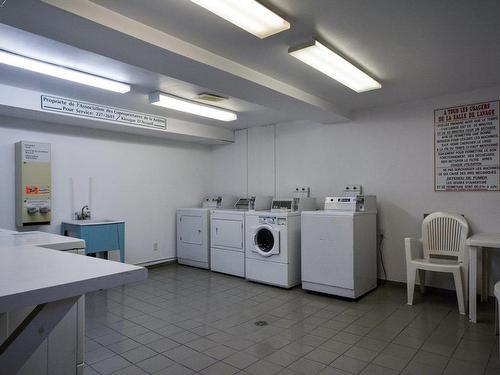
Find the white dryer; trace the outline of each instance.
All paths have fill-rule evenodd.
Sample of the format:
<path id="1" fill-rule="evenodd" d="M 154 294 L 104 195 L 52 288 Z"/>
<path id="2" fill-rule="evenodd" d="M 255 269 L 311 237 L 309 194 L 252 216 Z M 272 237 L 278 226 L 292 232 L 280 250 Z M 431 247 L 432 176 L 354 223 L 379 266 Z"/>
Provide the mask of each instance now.
<path id="1" fill-rule="evenodd" d="M 246 278 L 249 280 L 287 288 L 300 284 L 301 280 L 300 271 L 300 212 L 247 212 L 246 217 Z"/>
<path id="2" fill-rule="evenodd" d="M 212 210 L 210 220 L 211 233 L 210 246 L 210 253 L 211 259 L 210 270 L 241 277 L 245 277 L 245 253 L 244 238 L 245 216 L 246 210 L 231 209 L 227 210 Z"/>
<path id="3" fill-rule="evenodd" d="M 179 208 L 176 213 L 177 227 L 177 263 L 192 266 L 208 269 L 210 268 L 210 245 L 209 240 L 210 236 L 209 225 L 210 221 L 209 218 L 211 209 L 215 208 L 232 207 L 235 201 L 234 197 L 227 195 L 219 195 L 221 196 L 207 197 L 203 200 L 201 208 Z"/>
<path id="4" fill-rule="evenodd" d="M 245 214 L 249 212 L 259 212 L 253 210 L 261 210 L 271 208 L 272 197 L 268 196 L 256 196 L 254 195 L 249 198 L 241 198 L 234 204 L 235 209 L 212 210 L 210 220 L 211 233 L 210 244 L 211 270 L 245 278 Z"/>
<path id="5" fill-rule="evenodd" d="M 183 208 L 177 210 L 177 263 L 192 266 L 208 269 L 210 268 L 209 244 L 209 220 L 210 208 Z"/>

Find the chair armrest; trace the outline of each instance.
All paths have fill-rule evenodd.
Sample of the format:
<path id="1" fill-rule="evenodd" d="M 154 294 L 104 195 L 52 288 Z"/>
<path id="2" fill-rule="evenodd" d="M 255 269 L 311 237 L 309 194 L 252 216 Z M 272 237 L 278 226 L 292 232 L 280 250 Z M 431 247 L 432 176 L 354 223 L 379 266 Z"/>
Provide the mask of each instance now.
<path id="1" fill-rule="evenodd" d="M 422 259 L 423 257 L 423 252 L 422 241 L 421 239 L 409 238 L 405 238 L 405 245 L 406 259 L 407 263 L 414 259 Z"/>

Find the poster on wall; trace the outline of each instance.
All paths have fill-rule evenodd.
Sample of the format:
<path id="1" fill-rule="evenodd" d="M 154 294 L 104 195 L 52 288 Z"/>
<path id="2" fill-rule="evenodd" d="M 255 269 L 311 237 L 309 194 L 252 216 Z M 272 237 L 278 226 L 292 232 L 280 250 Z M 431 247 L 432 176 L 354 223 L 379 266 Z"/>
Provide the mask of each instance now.
<path id="1" fill-rule="evenodd" d="M 434 120 L 435 130 L 434 139 L 435 191 L 500 191 L 499 130 L 499 101 L 491 101 L 434 110 Z"/>

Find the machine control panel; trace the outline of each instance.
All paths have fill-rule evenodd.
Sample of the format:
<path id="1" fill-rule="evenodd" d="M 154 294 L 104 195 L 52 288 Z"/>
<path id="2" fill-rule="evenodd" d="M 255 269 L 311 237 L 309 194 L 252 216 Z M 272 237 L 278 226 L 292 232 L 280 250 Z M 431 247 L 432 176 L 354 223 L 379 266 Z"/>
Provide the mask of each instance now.
<path id="1" fill-rule="evenodd" d="M 244 209 L 248 210 L 249 209 L 251 204 L 255 201 L 255 197 L 251 197 L 253 198 L 241 198 L 235 203 L 234 208 L 239 209 Z"/>
<path id="2" fill-rule="evenodd" d="M 222 197 L 220 196 L 216 197 L 206 197 L 202 203 L 202 207 L 205 208 L 220 208 L 220 207 L 222 203 Z"/>
<path id="3" fill-rule="evenodd" d="M 357 212 L 373 211 L 376 210 L 375 196 L 369 195 L 366 196 L 360 195 L 352 197 L 344 196 L 330 197 L 326 197 L 324 207 L 325 210 L 335 210 Z"/>
<path id="4" fill-rule="evenodd" d="M 276 217 L 259 216 L 259 223 L 262 224 L 275 224 L 276 222 Z"/>
<path id="5" fill-rule="evenodd" d="M 344 210 L 349 211 L 360 212 L 364 211 L 364 197 L 360 196 L 350 197 L 344 196 L 339 197 L 327 197 L 325 200 L 325 209 L 334 210 Z"/>
<path id="6" fill-rule="evenodd" d="M 293 201 L 293 199 L 285 199 L 281 200 L 273 200 L 272 203 L 272 210 L 283 211 L 292 211 Z"/>
<path id="7" fill-rule="evenodd" d="M 261 224 L 280 225 L 286 225 L 286 218 L 279 218 L 271 216 L 259 216 L 259 223 Z"/>

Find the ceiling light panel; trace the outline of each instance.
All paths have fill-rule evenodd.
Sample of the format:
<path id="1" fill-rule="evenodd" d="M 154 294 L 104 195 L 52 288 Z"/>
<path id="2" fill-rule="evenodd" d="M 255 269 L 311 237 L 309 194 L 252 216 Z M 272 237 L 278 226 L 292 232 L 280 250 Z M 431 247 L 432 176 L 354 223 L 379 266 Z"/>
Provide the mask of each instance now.
<path id="1" fill-rule="evenodd" d="M 290 23 L 285 20 L 255 0 L 190 0 L 193 2 L 252 34 L 262 39 L 290 28 Z"/>
<path id="2" fill-rule="evenodd" d="M 85 85 L 96 87 L 102 89 L 120 93 L 125 93 L 131 90 L 130 85 L 75 70 L 41 61 L 4 51 L 0 50 L 0 63 L 46 75 L 74 82 Z"/>
<path id="3" fill-rule="evenodd" d="M 346 86 L 359 93 L 381 88 L 381 84 L 351 63 L 318 41 L 314 40 L 313 42 L 304 46 L 297 48 L 290 48 L 289 54 Z"/>
<path id="4" fill-rule="evenodd" d="M 150 94 L 150 100 L 151 104 L 174 110 L 183 112 L 227 122 L 237 120 L 237 115 L 233 112 L 223 109 L 195 102 L 190 100 L 167 94 L 158 92 Z"/>

